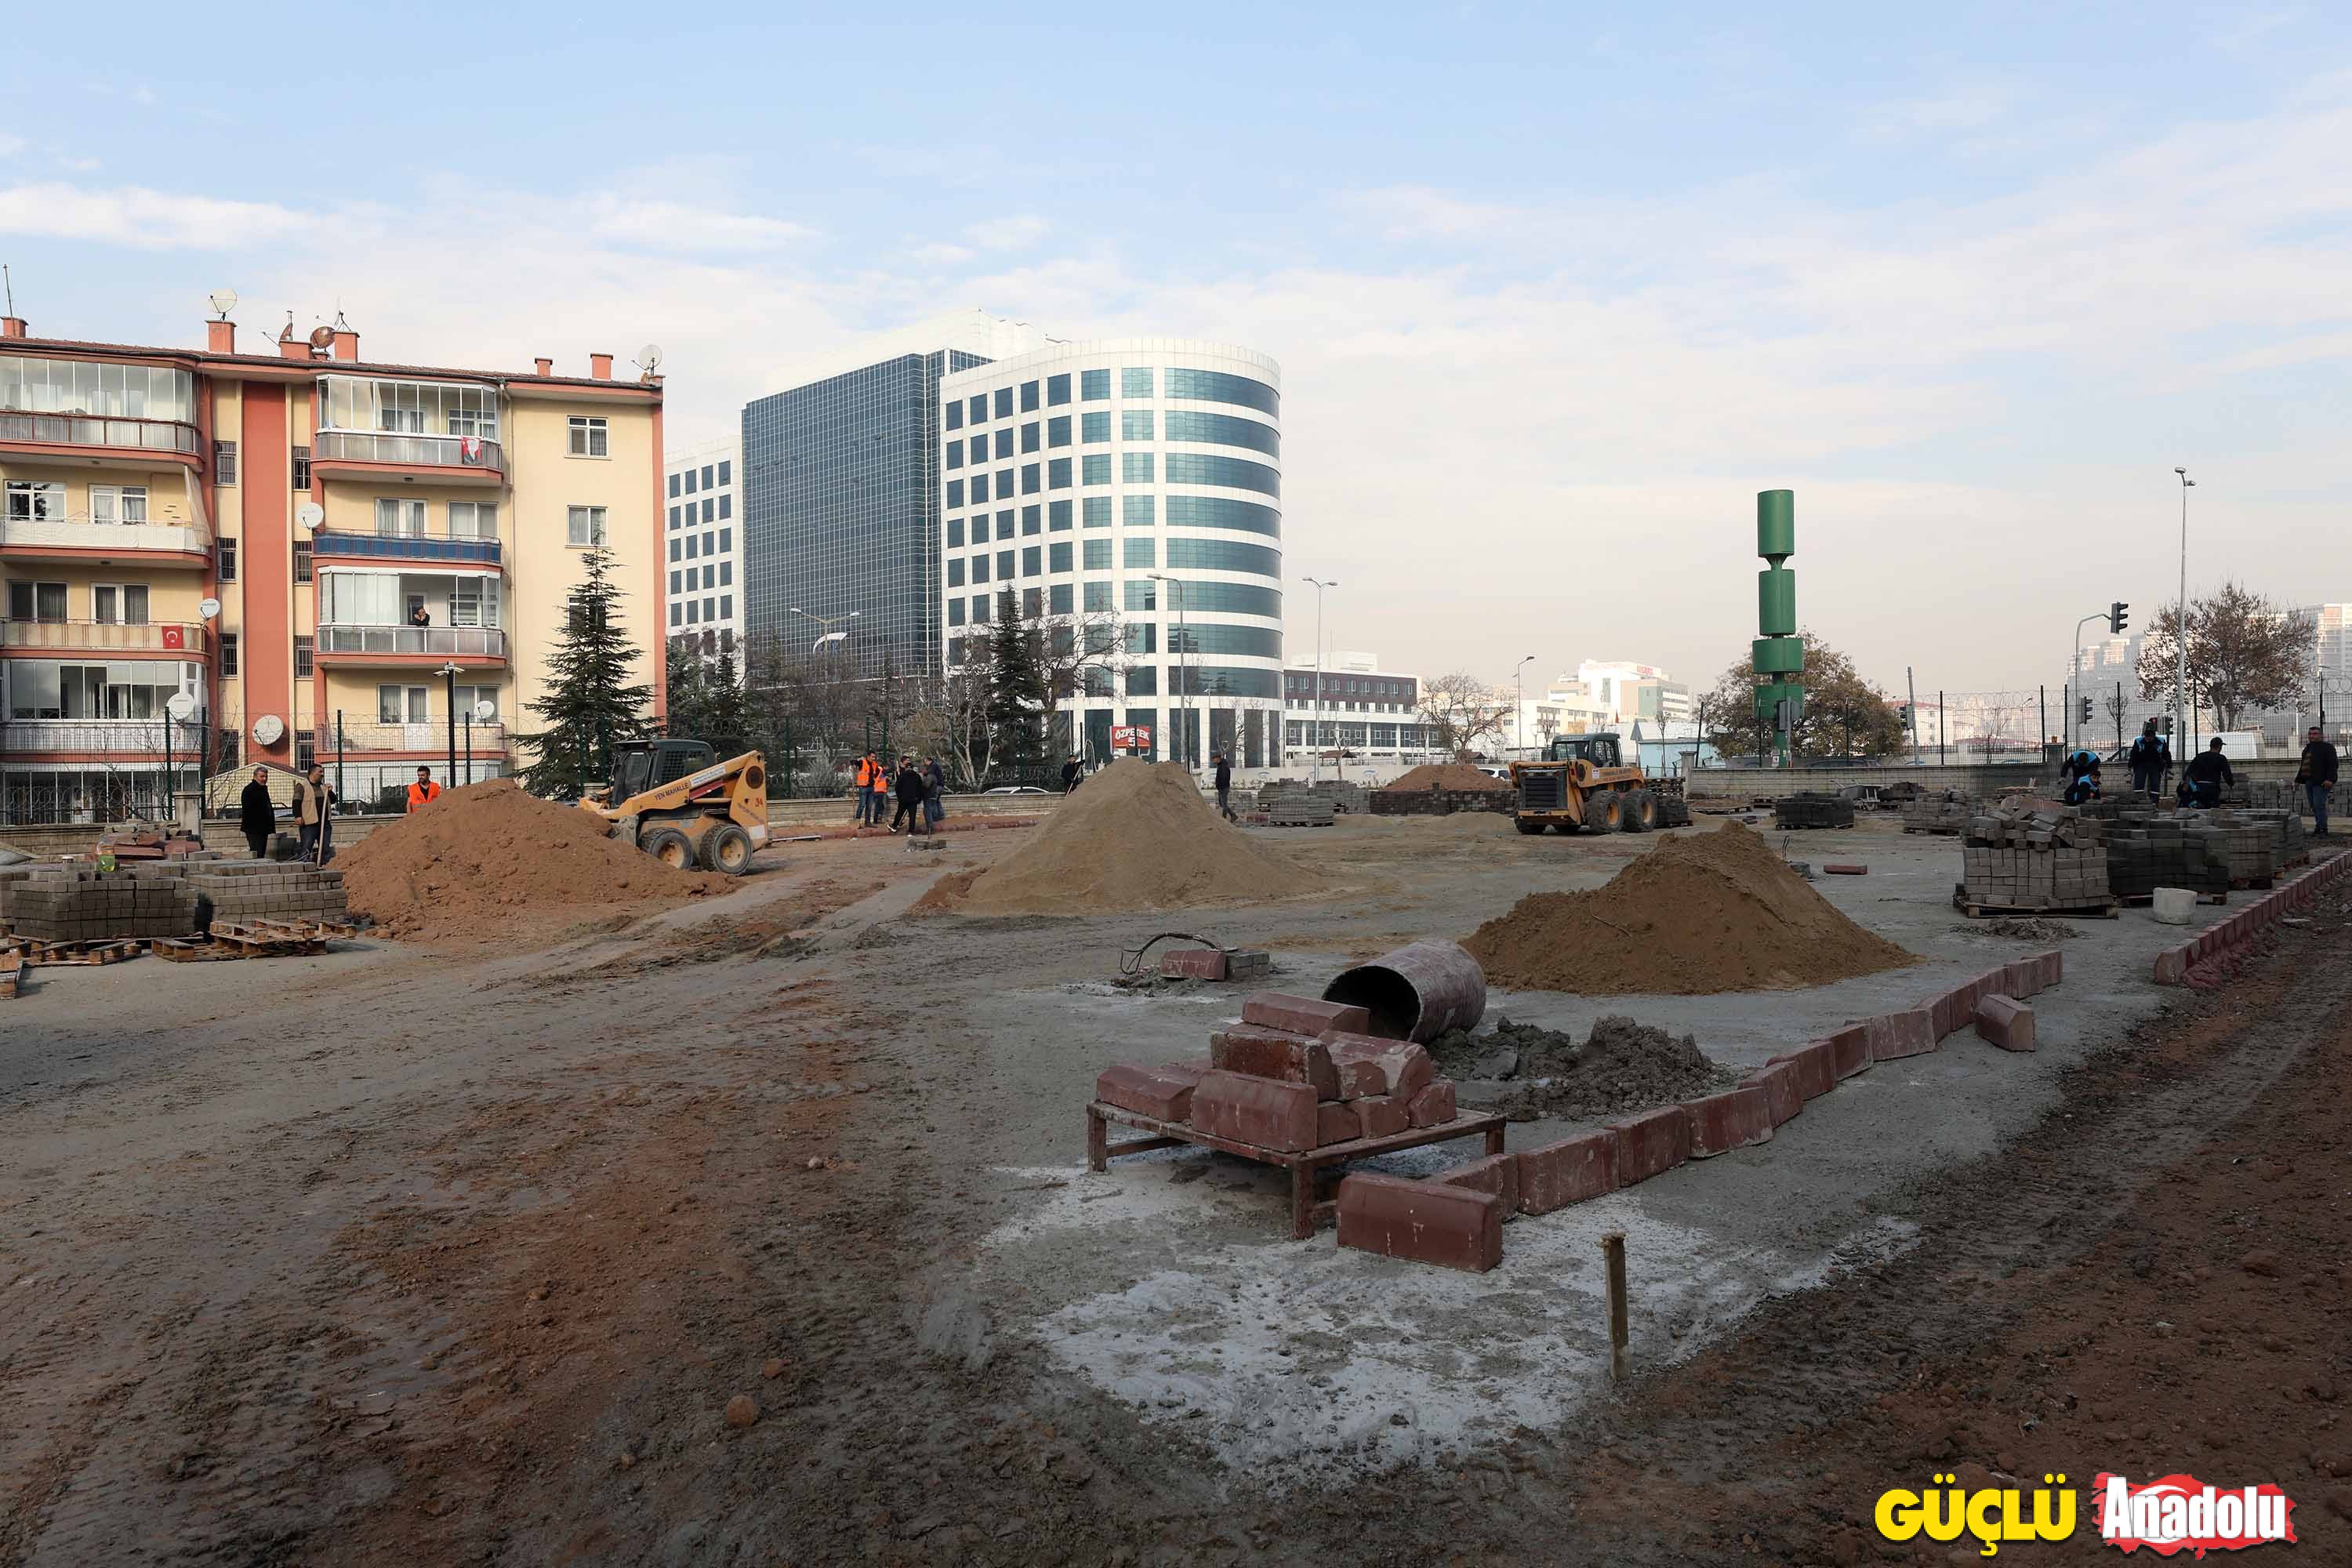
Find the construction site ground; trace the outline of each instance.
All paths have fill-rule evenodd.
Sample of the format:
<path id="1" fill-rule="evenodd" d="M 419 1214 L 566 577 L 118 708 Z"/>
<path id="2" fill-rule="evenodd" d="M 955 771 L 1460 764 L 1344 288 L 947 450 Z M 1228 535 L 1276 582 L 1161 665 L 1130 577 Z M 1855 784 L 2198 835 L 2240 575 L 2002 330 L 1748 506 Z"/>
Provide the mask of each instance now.
<path id="1" fill-rule="evenodd" d="M 2347 1307 L 2352 936 L 2334 892 L 2217 993 L 2153 987 L 2152 954 L 2185 935 L 2137 911 L 2073 925 L 2062 986 L 2035 998 L 2041 1050 L 2012 1057 L 1963 1035 L 1845 1082 L 1770 1141 L 1507 1229 L 1500 1268 L 1461 1275 L 1287 1238 L 1282 1173 L 1186 1148 L 1084 1170 L 1084 1104 L 1103 1065 L 1199 1056 L 1241 993 L 1202 984 L 1142 994 L 1115 986 L 1121 952 L 1171 929 L 1273 951 L 1280 988 L 1313 993 L 1345 964 L 1415 936 L 1464 935 L 1528 891 L 1596 887 L 1654 839 L 1519 837 L 1502 818 L 1360 818 L 1277 837 L 1336 889 L 1299 900 L 1150 915 L 908 917 L 935 879 L 1010 852 L 1031 830 L 976 834 L 927 855 L 884 838 L 782 847 L 725 898 L 576 927 L 531 950 L 362 942 L 320 957 L 39 971 L 0 1021 L 0 1563 L 1338 1563 L 1948 1561 L 1974 1546 L 1883 1543 L 1867 1526 L 1876 1493 L 1946 1473 L 2123 1470 L 2285 1488 L 2311 1561 L 2352 1561 Z M 1488 1012 L 1580 1034 L 1603 1013 L 1668 1027 L 1734 1069 L 2052 942 L 1993 938 L 1950 908 L 1958 846 L 1876 821 L 1788 838 L 1790 858 L 1870 866 L 1816 886 L 1853 919 L 1921 955 L 1916 966 L 1811 990 L 1684 997 L 1496 994 Z M 1598 1237 L 1627 1235 L 1634 1379 L 1610 1382 Z M 1466 1144 L 1391 1157 L 1406 1173 L 1473 1155 Z M 2032 1560 L 2089 1560 L 2089 1508 L 2076 1540 Z M 1514 1148 L 1575 1130 L 1539 1121 L 1511 1126 Z"/>

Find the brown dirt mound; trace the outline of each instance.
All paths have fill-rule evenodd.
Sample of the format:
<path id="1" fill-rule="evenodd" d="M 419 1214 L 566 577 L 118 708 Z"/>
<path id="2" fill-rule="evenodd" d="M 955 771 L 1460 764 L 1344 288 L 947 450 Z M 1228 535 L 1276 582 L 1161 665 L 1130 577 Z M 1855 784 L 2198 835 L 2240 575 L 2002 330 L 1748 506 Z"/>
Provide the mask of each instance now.
<path id="1" fill-rule="evenodd" d="M 1508 781 L 1494 777 L 1469 764 L 1449 763 L 1419 765 L 1381 788 L 1385 792 L 1415 792 L 1437 790 L 1458 790 L 1506 792 L 1511 788 Z"/>
<path id="2" fill-rule="evenodd" d="M 1692 1035 L 1678 1037 L 1624 1016 L 1598 1018 L 1587 1039 L 1499 1017 L 1492 1030 L 1475 1034 L 1452 1030 L 1431 1042 L 1428 1047 L 1441 1072 L 1456 1079 L 1498 1079 L 1507 1086 L 1482 1103 L 1516 1121 L 1552 1118 L 1597 1120 L 1622 1112 L 1643 1110 L 1730 1085 L 1735 1075 L 1700 1052 Z"/>
<path id="3" fill-rule="evenodd" d="M 1171 909 L 1216 902 L 1277 898 L 1323 890 L 1327 880 L 1222 820 L 1181 763 L 1120 762 L 1091 776 L 1019 847 L 992 868 L 944 879 L 914 907 L 917 911 L 986 914 L 1088 914 L 1101 911 Z"/>
<path id="4" fill-rule="evenodd" d="M 1506 915 L 1484 924 L 1465 943 L 1493 981 L 1508 987 L 1595 994 L 1690 994 L 1811 986 L 1916 963 L 1915 955 L 1858 926 L 1829 903 L 1753 832 L 1733 823 L 1711 832 L 1669 835 L 1599 889 L 1527 896 Z"/>
<path id="5" fill-rule="evenodd" d="M 605 908 L 625 903 L 672 904 L 731 889 L 733 880 L 719 874 L 674 872 L 637 849 L 604 836 L 604 825 L 583 811 L 533 797 L 509 779 L 497 779 L 447 792 L 429 808 L 373 831 L 338 856 L 352 911 L 372 915 L 383 931 L 393 936 L 495 938 L 518 917 L 581 913 L 583 907 Z"/>

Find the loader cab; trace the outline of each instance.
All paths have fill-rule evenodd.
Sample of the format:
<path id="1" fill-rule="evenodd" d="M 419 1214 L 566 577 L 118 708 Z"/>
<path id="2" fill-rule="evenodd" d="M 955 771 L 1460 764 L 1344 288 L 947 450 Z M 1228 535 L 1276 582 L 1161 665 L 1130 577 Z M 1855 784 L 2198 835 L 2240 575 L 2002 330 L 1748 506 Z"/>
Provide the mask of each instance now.
<path id="1" fill-rule="evenodd" d="M 1597 769 L 1622 766 L 1619 746 L 1620 737 L 1614 731 L 1589 735 L 1555 737 L 1550 742 L 1546 760 L 1552 762 L 1585 761 Z"/>
<path id="2" fill-rule="evenodd" d="M 606 800 L 614 805 L 712 764 L 717 759 L 713 747 L 701 741 L 666 739 L 654 741 L 620 742 L 614 747 L 612 784 Z"/>

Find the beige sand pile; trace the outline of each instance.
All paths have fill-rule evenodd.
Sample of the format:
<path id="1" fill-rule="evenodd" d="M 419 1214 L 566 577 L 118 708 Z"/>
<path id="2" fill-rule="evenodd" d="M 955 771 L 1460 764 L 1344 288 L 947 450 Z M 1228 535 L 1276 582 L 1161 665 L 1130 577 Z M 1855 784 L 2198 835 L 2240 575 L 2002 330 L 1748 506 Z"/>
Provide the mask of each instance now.
<path id="1" fill-rule="evenodd" d="M 446 792 L 430 806 L 375 830 L 336 856 L 333 864 L 344 872 L 350 909 L 371 916 L 393 936 L 499 938 L 516 921 L 548 915 L 577 917 L 599 909 L 632 903 L 673 903 L 727 890 L 736 884 L 721 874 L 674 872 L 643 851 L 605 836 L 605 825 L 585 811 L 533 797 L 509 779 L 497 779 Z"/>
<path id="2" fill-rule="evenodd" d="M 1028 841 L 994 866 L 945 879 L 914 906 L 919 911 L 994 914 L 1026 913 L 1083 915 L 1103 911 L 1169 909 L 1219 902 L 1278 898 L 1318 891 L 1328 886 L 1326 879 L 1222 819 L 1181 763 L 1122 761 L 1092 775 L 1037 827 Z"/>
<path id="3" fill-rule="evenodd" d="M 1381 787 L 1382 792 L 1468 791 L 1507 792 L 1512 787 L 1507 780 L 1496 778 L 1469 764 L 1446 763 L 1419 765 Z"/>
<path id="4" fill-rule="evenodd" d="M 1507 914 L 1483 925 L 1465 943 L 1494 984 L 1515 989 L 1541 989 L 1588 994 L 1691 994 L 1812 986 L 1916 963 L 1916 956 L 1858 926 L 1822 898 L 1755 833 L 1733 822 L 1716 831 L 1669 835 L 1597 890 L 1524 897 Z"/>

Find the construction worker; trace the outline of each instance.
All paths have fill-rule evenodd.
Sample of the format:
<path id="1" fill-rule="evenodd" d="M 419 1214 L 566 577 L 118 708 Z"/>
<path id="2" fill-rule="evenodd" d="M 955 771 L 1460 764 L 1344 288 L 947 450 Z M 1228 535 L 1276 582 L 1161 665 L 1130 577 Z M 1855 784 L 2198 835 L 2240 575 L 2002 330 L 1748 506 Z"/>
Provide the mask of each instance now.
<path id="1" fill-rule="evenodd" d="M 2100 798 L 2100 762 L 2095 753 L 2086 749 L 2076 752 L 2069 760 L 2068 769 L 2070 779 L 2063 796 L 2063 804 L 2075 806 Z"/>
<path id="2" fill-rule="evenodd" d="M 1230 761 L 1223 752 L 1213 752 L 1213 782 L 1219 812 L 1228 821 L 1236 820 L 1230 804 L 1232 772 Z"/>
<path id="3" fill-rule="evenodd" d="M 2233 773 L 2224 752 L 2224 742 L 2218 736 L 2212 740 L 2209 749 L 2192 760 L 2183 771 L 2179 793 L 2180 804 L 2189 806 L 2211 806 L 2219 804 L 2221 786 L 2234 784 Z"/>
<path id="4" fill-rule="evenodd" d="M 2171 767 L 2168 742 L 2158 733 L 2156 720 L 2146 721 L 2141 733 L 2132 743 L 2128 757 L 2134 790 L 2154 795 L 2161 791 L 2164 776 Z"/>
<path id="5" fill-rule="evenodd" d="M 923 805 L 928 791 L 928 786 L 912 756 L 907 754 L 899 759 L 893 787 L 897 802 L 896 811 L 888 830 L 895 835 L 903 820 L 910 835 L 925 826 Z"/>
<path id="6" fill-rule="evenodd" d="M 275 830 L 276 816 L 268 787 L 267 768 L 257 767 L 251 779 L 241 792 L 239 805 L 239 825 L 255 859 L 266 859 L 271 837 Z"/>
<path id="7" fill-rule="evenodd" d="M 2312 725 L 2308 731 L 2296 778 L 2304 785 L 2315 826 L 2315 837 L 2329 837 L 2328 814 L 2331 791 L 2337 782 L 2337 750 L 2324 738 L 2319 725 Z"/>
<path id="8" fill-rule="evenodd" d="M 1084 770 L 1078 757 L 1074 753 L 1067 756 L 1060 773 L 1063 793 L 1067 794 L 1076 788 L 1078 783 L 1082 782 Z"/>
<path id="9" fill-rule="evenodd" d="M 859 759 L 856 777 L 860 798 L 856 820 L 859 825 L 880 825 L 880 805 L 888 785 L 887 773 L 878 757 L 870 751 Z"/>
<path id="10" fill-rule="evenodd" d="M 405 812 L 412 815 L 438 798 L 443 787 L 432 779 L 430 767 L 420 765 L 417 770 L 417 778 L 407 787 Z"/>
<path id="11" fill-rule="evenodd" d="M 334 790 L 326 783 L 323 767 L 316 763 L 297 784 L 296 814 L 299 827 L 301 858 L 323 866 L 331 854 L 331 808 L 337 797 Z"/>

